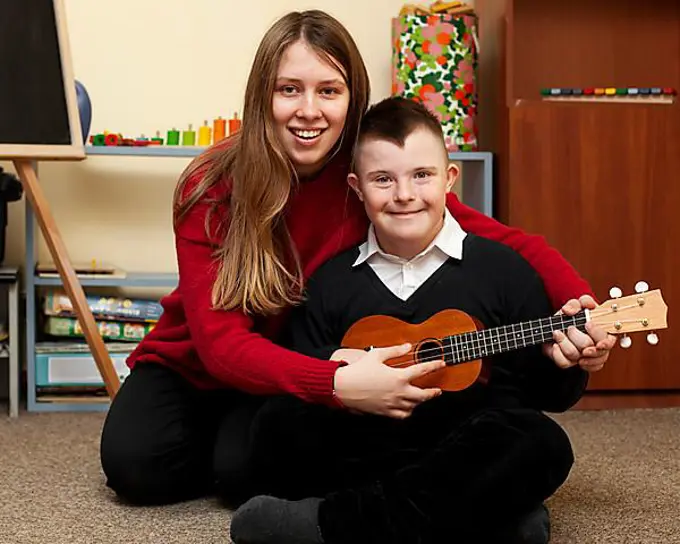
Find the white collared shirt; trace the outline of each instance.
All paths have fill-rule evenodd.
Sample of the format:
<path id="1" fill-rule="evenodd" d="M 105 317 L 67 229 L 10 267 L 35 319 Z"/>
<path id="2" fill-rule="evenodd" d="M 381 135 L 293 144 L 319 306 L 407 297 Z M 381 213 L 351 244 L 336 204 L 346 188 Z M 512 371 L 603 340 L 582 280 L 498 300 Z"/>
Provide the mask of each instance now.
<path id="1" fill-rule="evenodd" d="M 466 233 L 452 216 L 449 211 L 445 210 L 444 222 L 440 231 L 428 247 L 410 260 L 385 253 L 381 250 L 376 237 L 373 225 L 369 227 L 368 238 L 366 242 L 360 246 L 359 255 L 352 266 L 357 266 L 367 261 L 380 280 L 400 299 L 406 300 L 438 269 L 451 257 L 462 260 L 463 244 Z"/>

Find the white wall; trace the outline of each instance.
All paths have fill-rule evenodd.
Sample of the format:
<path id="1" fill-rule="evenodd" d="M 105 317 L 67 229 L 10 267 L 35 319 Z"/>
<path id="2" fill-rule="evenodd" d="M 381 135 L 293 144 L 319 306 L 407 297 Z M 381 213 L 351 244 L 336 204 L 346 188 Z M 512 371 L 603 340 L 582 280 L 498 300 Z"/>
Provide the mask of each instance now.
<path id="1" fill-rule="evenodd" d="M 288 11 L 312 8 L 324 9 L 342 21 L 353 35 L 365 59 L 372 82 L 372 102 L 388 96 L 390 89 L 390 19 L 396 15 L 404 2 L 400 0 L 319 0 L 312 2 L 289 0 L 268 0 L 264 2 L 237 2 L 230 0 L 119 0 L 113 1 L 65 0 L 74 72 L 87 87 L 93 103 L 92 133 L 108 130 L 131 136 L 152 135 L 159 129 L 163 135 L 174 126 L 180 129 L 222 116 L 227 117 L 240 110 L 245 83 L 254 52 L 263 33 L 274 20 Z M 176 271 L 171 222 L 171 198 L 176 179 L 189 159 L 91 157 L 79 163 L 40 163 L 40 179 L 73 261 L 88 261 L 95 258 L 132 271 Z M 6 263 L 22 266 L 24 257 L 24 222 L 23 203 L 11 203 L 7 236 Z M 49 260 L 47 248 L 41 243 L 39 258 Z"/>

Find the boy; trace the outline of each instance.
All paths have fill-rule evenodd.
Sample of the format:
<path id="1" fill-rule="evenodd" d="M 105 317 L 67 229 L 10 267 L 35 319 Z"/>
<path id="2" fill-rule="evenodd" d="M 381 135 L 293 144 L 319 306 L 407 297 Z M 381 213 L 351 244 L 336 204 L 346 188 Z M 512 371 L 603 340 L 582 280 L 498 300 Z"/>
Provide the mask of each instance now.
<path id="1" fill-rule="evenodd" d="M 587 384 L 587 373 L 578 366 L 561 370 L 535 347 L 494 357 L 488 384 L 476 384 L 461 392 L 445 393 L 419 405 L 396 405 L 391 418 L 333 410 L 287 398 L 270 401 L 257 418 L 253 430 L 253 462 L 266 481 L 280 482 L 278 488 L 267 492 L 284 498 L 320 497 L 293 501 L 258 496 L 239 508 L 232 522 L 232 537 L 237 544 L 276 543 L 329 544 L 462 542 L 543 543 L 548 541 L 547 516 L 540 505 L 564 482 L 574 461 L 569 439 L 561 428 L 541 411 L 565 411 L 579 399 Z M 367 242 L 340 255 L 323 265 L 308 283 L 306 303 L 291 318 L 290 345 L 301 352 L 352 361 L 357 354 L 341 347 L 342 338 L 353 323 L 369 315 L 389 315 L 410 323 L 419 323 L 444 309 L 456 308 L 480 320 L 487 328 L 544 317 L 552 313 L 541 282 L 529 264 L 508 247 L 464 232 L 445 208 L 446 196 L 456 181 L 458 169 L 449 163 L 439 123 L 421 104 L 393 97 L 372 107 L 363 122 L 349 184 L 363 202 L 372 224 Z M 344 366 L 335 373 L 335 389 L 340 399 L 345 386 Z"/>

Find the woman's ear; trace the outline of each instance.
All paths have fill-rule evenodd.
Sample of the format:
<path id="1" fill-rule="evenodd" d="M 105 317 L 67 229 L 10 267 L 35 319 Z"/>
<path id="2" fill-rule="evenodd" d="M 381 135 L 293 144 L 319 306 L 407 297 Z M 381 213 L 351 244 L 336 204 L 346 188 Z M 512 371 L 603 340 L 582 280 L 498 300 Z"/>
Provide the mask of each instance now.
<path id="1" fill-rule="evenodd" d="M 446 186 L 447 192 L 450 192 L 453 188 L 459 177 L 460 171 L 459 167 L 453 163 L 449 163 L 447 170 L 447 179 Z"/>
<path id="2" fill-rule="evenodd" d="M 359 199 L 363 202 L 363 195 L 361 191 L 359 182 L 358 177 L 353 173 L 349 173 L 347 180 L 349 185 L 354 191 L 357 195 Z"/>

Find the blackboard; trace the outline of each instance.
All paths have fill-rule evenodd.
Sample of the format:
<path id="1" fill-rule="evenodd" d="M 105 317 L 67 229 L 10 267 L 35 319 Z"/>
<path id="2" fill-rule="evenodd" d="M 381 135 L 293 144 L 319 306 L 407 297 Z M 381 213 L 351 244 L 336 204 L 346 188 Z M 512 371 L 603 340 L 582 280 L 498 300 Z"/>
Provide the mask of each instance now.
<path id="1" fill-rule="evenodd" d="M 79 119 L 76 111 L 74 83 L 72 75 L 66 30 L 66 23 L 61 0 L 0 0 L 0 157 L 79 158 L 83 155 Z"/>

